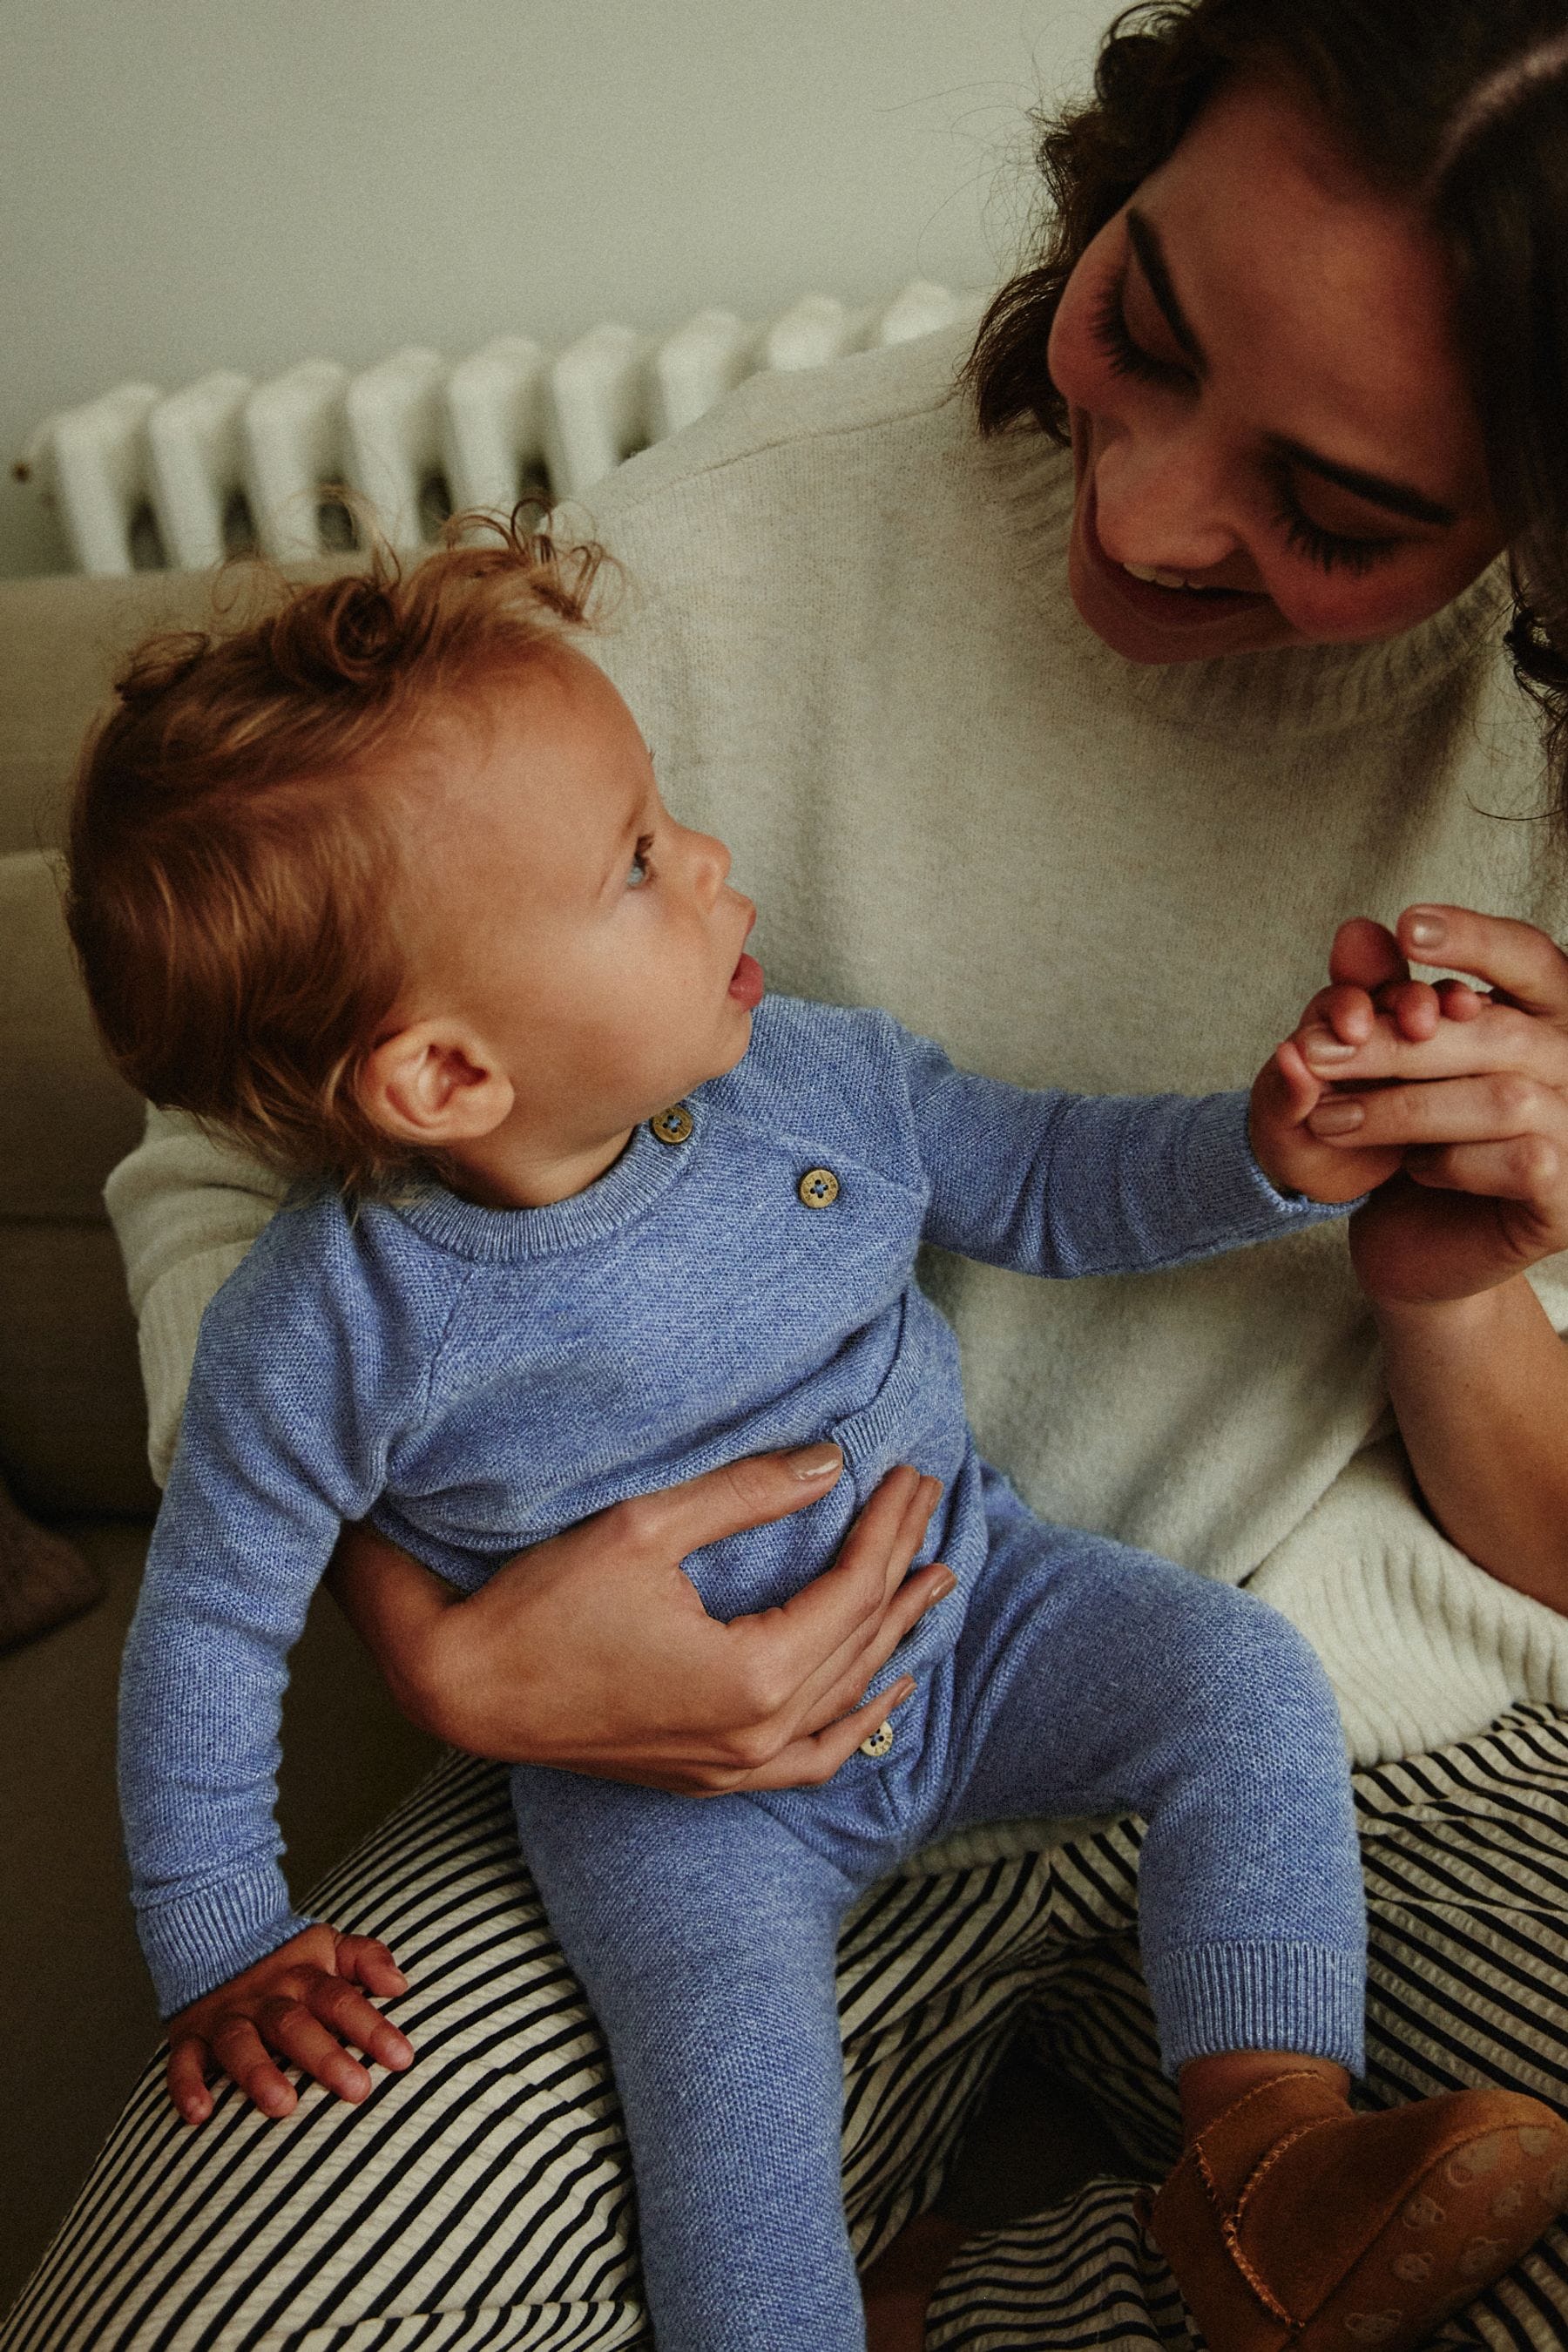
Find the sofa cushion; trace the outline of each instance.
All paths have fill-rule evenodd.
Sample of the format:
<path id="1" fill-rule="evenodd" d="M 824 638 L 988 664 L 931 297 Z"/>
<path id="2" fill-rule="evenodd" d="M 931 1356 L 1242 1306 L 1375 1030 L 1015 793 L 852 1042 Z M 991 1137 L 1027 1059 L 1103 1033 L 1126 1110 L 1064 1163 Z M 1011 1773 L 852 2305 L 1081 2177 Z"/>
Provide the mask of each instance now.
<path id="1" fill-rule="evenodd" d="M 0 1465 L 29 1507 L 47 1512 L 145 1509 L 154 1499 L 144 1461 L 144 1420 L 132 1326 L 118 1253 L 102 1210 L 101 1187 L 109 1171 L 140 1136 L 141 1099 L 106 1064 L 74 969 L 61 913 L 58 861 L 33 851 L 0 857 Z"/>
<path id="2" fill-rule="evenodd" d="M 139 1138 L 143 1112 L 140 1097 L 115 1074 L 103 1055 L 72 958 L 61 912 L 59 861 L 41 851 L 0 856 L 0 1100 L 6 1108 L 0 1128 L 0 1219 L 79 1222 L 102 1219 L 101 1188 L 109 1171 Z"/>

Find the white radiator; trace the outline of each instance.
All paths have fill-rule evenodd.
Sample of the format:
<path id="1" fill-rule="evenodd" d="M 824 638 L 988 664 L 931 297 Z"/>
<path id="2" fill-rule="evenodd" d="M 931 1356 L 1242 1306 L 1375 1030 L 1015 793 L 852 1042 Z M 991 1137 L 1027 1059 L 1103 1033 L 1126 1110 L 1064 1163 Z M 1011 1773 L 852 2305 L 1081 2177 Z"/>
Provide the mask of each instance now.
<path id="1" fill-rule="evenodd" d="M 15 470 L 57 506 L 74 565 L 85 572 L 111 576 L 147 567 L 203 568 L 249 544 L 279 560 L 302 560 L 348 544 L 346 520 L 329 486 L 347 483 L 374 509 L 382 529 L 399 551 L 413 553 L 432 539 L 447 512 L 470 507 L 506 512 L 531 488 L 550 502 L 582 494 L 633 453 L 690 423 L 750 373 L 815 366 L 849 351 L 900 342 L 962 320 L 978 321 L 987 298 L 915 280 L 887 303 L 854 312 L 831 297 L 811 294 L 761 325 L 719 309 L 703 310 L 661 338 L 607 322 L 553 352 L 521 335 L 500 336 L 456 363 L 424 347 L 404 348 L 357 375 L 332 360 L 308 360 L 265 382 L 224 370 L 166 395 L 153 384 L 127 383 L 42 423 Z"/>

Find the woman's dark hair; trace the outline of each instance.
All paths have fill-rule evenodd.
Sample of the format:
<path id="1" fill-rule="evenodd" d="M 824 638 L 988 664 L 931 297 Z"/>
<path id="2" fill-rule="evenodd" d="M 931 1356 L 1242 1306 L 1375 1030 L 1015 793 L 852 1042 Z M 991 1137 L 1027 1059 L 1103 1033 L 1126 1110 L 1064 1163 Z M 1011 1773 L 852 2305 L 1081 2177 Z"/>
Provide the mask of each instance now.
<path id="1" fill-rule="evenodd" d="M 1300 89 L 1352 168 L 1379 194 L 1413 198 L 1424 207 L 1452 261 L 1459 342 L 1481 419 L 1492 496 L 1509 537 L 1517 607 L 1508 641 L 1521 683 L 1545 711 L 1548 762 L 1559 787 L 1568 771 L 1568 0 L 1142 0 L 1116 17 L 1100 50 L 1091 100 L 1061 114 L 1037 117 L 1037 159 L 1047 210 L 1037 259 L 1000 291 L 983 321 L 966 372 L 983 430 L 993 434 L 1030 416 L 1057 440 L 1067 439 L 1065 404 L 1047 375 L 1046 347 L 1066 281 L 1094 236 L 1174 149 L 1219 88 L 1238 73 L 1268 78 Z"/>

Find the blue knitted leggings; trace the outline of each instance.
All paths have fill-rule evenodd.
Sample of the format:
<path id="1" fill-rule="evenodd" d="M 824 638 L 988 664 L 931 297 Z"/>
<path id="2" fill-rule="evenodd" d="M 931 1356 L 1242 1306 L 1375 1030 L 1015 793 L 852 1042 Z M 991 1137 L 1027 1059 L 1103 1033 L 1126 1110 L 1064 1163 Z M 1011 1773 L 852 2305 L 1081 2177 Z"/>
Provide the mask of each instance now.
<path id="1" fill-rule="evenodd" d="M 1036 1522 L 998 1479 L 986 1488 L 991 1551 L 952 1654 L 895 1717 L 892 1749 L 880 1760 L 858 1754 L 824 1789 L 694 1801 L 537 1768 L 512 1775 L 521 1842 L 555 1930 L 606 2036 L 632 2152 L 647 2295 L 659 2352 L 862 2352 L 861 2306 L 838 2188 L 843 2077 L 833 1969 L 840 1918 L 858 1895 L 921 1845 L 963 1825 L 1008 1816 L 1142 1814 L 1149 1825 L 1140 1869 L 1140 1942 L 1167 2067 L 1228 2048 L 1278 2048 L 1361 2067 L 1365 1958 L 1363 1896 L 1342 1742 L 1331 1691 L 1308 1643 L 1268 1606 L 1121 1545 Z"/>

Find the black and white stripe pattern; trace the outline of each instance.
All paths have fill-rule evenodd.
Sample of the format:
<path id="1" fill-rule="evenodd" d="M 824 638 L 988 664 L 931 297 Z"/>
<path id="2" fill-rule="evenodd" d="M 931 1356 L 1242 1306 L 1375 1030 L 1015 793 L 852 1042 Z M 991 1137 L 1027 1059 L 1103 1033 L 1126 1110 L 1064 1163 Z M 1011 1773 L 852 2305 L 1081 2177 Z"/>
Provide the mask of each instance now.
<path id="1" fill-rule="evenodd" d="M 365 2107 L 349 2110 L 312 2087 L 286 2124 L 268 2124 L 229 2094 L 195 2133 L 174 2117 L 154 2061 L 57 2241 L 0 2336 L 6 2352 L 600 2352 L 645 2344 L 632 2208 L 617 2108 L 595 2032 L 519 1864 L 503 1771 L 454 1757 L 319 1890 L 315 1907 L 393 1946 L 414 1987 L 395 2011 L 420 2053 L 408 2075 L 381 2078 Z M 1133 1941 L 1137 1832 L 1121 1824 L 1050 1853 L 900 1875 L 873 1892 L 850 1920 L 840 1957 L 847 2067 L 846 2187 L 858 2242 L 869 2257 L 933 2194 L 995 2058 L 1022 2024 L 1090 2091 L 1127 2153 L 1127 2179 L 1092 2181 L 1067 2206 L 972 2242 L 942 2286 L 929 2330 L 933 2352 L 1067 2352 L 1088 2345 L 1193 2352 L 1179 2297 L 1131 2211 L 1135 2179 L 1158 2177 L 1176 2152 L 1174 2095 L 1161 2075 Z M 1470 2082 L 1510 2082 L 1568 2107 L 1568 1717 L 1521 1707 L 1476 1740 L 1357 1777 L 1373 1936 L 1370 2095 L 1384 2102 Z M 1568 2233 L 1561 2226 L 1437 2341 L 1489 2348 L 1568 2347 Z"/>

